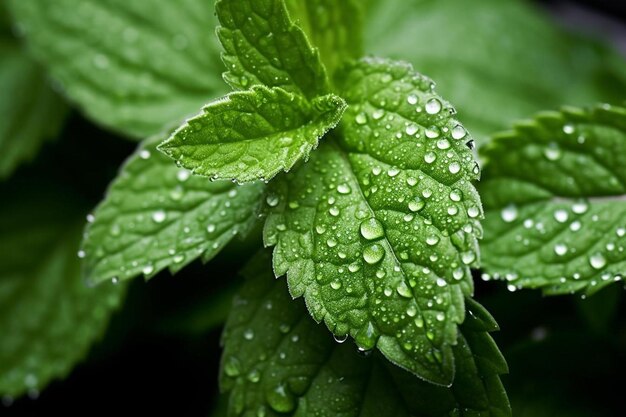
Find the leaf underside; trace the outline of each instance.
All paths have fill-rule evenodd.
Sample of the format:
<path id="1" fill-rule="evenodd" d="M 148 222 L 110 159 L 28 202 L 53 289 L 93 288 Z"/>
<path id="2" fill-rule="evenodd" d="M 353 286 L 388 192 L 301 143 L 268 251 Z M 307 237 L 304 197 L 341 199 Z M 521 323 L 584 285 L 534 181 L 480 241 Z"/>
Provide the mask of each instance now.
<path id="1" fill-rule="evenodd" d="M 44 187 L 23 193 L 11 192 L 10 197 L 0 207 L 0 228 L 3 232 L 0 238 L 0 356 L 0 395 L 10 398 L 27 393 L 33 397 L 53 379 L 64 377 L 85 355 L 88 349 L 104 332 L 111 314 L 120 303 L 125 291 L 125 285 L 106 284 L 95 288 L 87 287 L 81 275 L 77 253 L 81 235 L 81 224 L 84 215 L 73 207 L 69 197 L 62 202 L 58 198 L 64 191 Z"/>
<path id="2" fill-rule="evenodd" d="M 468 320 L 461 328 L 454 351 L 457 370 L 453 385 L 449 388 L 439 387 L 420 380 L 390 363 L 377 353 L 364 357 L 352 343 L 338 344 L 321 327 L 311 320 L 302 304 L 292 301 L 283 282 L 274 280 L 269 269 L 269 262 L 265 256 L 260 256 L 247 267 L 247 281 L 236 298 L 223 335 L 224 352 L 222 358 L 220 382 L 222 390 L 229 394 L 228 416 L 248 416 L 313 415 L 321 417 L 380 416 L 427 416 L 432 417 L 456 415 L 489 416 L 511 416 L 509 405 L 498 375 L 507 371 L 506 364 L 487 332 L 495 330 L 496 326 L 491 317 L 475 302 L 468 302 Z"/>
<path id="3" fill-rule="evenodd" d="M 487 273 L 509 281 L 510 288 L 541 288 L 547 293 L 558 294 L 584 290 L 588 293 L 594 293 L 612 282 L 621 280 L 626 271 L 626 114 L 625 108 L 604 105 L 588 109 L 565 108 L 560 112 L 544 113 L 529 121 L 516 125 L 513 131 L 496 136 L 491 145 L 484 149 L 483 156 L 487 160 L 481 190 L 486 209 L 485 239 L 482 245 L 483 265 Z"/>
<path id="4" fill-rule="evenodd" d="M 33 158 L 46 140 L 54 138 L 60 130 L 68 108 L 49 86 L 41 69 L 36 66 L 15 41 L 7 37 L 0 36 L 0 89 L 3 93 L 0 100 L 0 147 L 0 180 L 7 178 L 20 164 Z"/>
<path id="5" fill-rule="evenodd" d="M 9 6 L 26 37 L 34 56 L 46 66 L 65 94 L 93 120 L 115 130 L 141 139 L 160 132 L 162 128 L 194 112 L 211 99 L 224 93 L 226 89 L 220 76 L 222 68 L 219 58 L 219 46 L 212 30 L 216 25 L 212 1 L 184 0 L 163 3 L 156 8 L 151 0 L 60 0 L 52 2 L 45 0 L 10 0 Z"/>
<path id="6" fill-rule="evenodd" d="M 264 231 L 265 245 L 274 246 L 274 269 L 278 276 L 286 274 L 293 297 L 304 296 L 312 316 L 318 321 L 324 321 L 337 336 L 351 335 L 363 349 L 379 348 L 391 361 L 430 381 L 444 385 L 451 384 L 454 372 L 452 346 L 457 340 L 457 325 L 464 320 L 464 297 L 472 293 L 472 281 L 469 267 L 478 263 L 477 240 L 481 232 L 477 218 L 481 215 L 481 204 L 477 193 L 470 181 L 477 177 L 478 168 L 466 143 L 471 137 L 451 115 L 453 109 L 432 90 L 430 80 L 414 72 L 408 64 L 367 58 L 345 70 L 339 81 L 345 88 L 343 94 L 349 106 L 335 135 L 324 142 L 307 163 L 271 183 L 267 195 L 268 217 Z"/>
<path id="7" fill-rule="evenodd" d="M 260 198 L 265 185 L 257 183 L 238 186 L 230 182 L 221 181 L 211 182 L 206 178 L 192 175 L 189 171 L 178 167 L 166 156 L 157 151 L 156 146 L 164 137 L 158 136 L 146 141 L 124 165 L 118 177 L 111 185 L 105 199 L 94 211 L 92 222 L 87 228 L 83 246 L 85 261 L 85 273 L 88 279 L 95 282 L 117 279 L 128 279 L 142 274 L 149 278 L 167 267 L 173 272 L 177 272 L 192 261 L 200 257 L 205 263 L 218 253 L 235 235 L 247 232 L 255 222 Z"/>

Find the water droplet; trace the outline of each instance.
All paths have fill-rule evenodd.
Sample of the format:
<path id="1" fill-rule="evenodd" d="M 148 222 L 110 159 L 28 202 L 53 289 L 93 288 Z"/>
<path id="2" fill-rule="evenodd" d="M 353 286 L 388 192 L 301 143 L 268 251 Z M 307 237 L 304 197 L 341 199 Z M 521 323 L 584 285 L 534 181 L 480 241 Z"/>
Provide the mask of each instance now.
<path id="1" fill-rule="evenodd" d="M 573 125 L 569 124 L 567 124 L 563 126 L 563 132 L 566 134 L 570 134 L 574 133 L 575 129 Z"/>
<path id="2" fill-rule="evenodd" d="M 426 129 L 425 134 L 427 138 L 432 139 L 439 137 L 439 129 L 435 126 L 429 127 L 431 128 Z"/>
<path id="3" fill-rule="evenodd" d="M 272 390 L 268 393 L 266 398 L 268 403 L 273 410 L 279 413 L 288 413 L 292 411 L 295 407 L 295 400 L 293 396 L 287 389 L 284 384 L 279 384 L 276 388 Z"/>
<path id="4" fill-rule="evenodd" d="M 424 201 L 418 197 L 417 197 L 413 200 L 412 200 L 408 203 L 408 207 L 411 212 L 417 212 L 423 209 L 425 205 Z"/>
<path id="5" fill-rule="evenodd" d="M 469 252 L 465 252 L 461 254 L 462 262 L 466 265 L 472 264 L 476 259 L 476 255 L 474 252 L 470 251 Z"/>
<path id="6" fill-rule="evenodd" d="M 453 271 L 453 278 L 456 280 L 461 280 L 464 276 L 465 274 L 463 269 L 462 268 L 458 268 Z"/>
<path id="7" fill-rule="evenodd" d="M 544 150 L 544 155 L 547 159 L 551 161 L 554 161 L 558 160 L 561 156 L 561 151 L 557 144 L 555 143 L 550 143 Z"/>
<path id="8" fill-rule="evenodd" d="M 342 285 L 341 281 L 337 280 L 333 280 L 330 285 L 332 289 L 337 290 L 341 288 L 342 286 Z"/>
<path id="9" fill-rule="evenodd" d="M 150 151 L 144 149 L 139 152 L 139 154 L 140 158 L 145 160 L 149 159 L 151 155 Z"/>
<path id="10" fill-rule="evenodd" d="M 459 190 L 454 189 L 450 192 L 449 197 L 452 201 L 457 202 L 461 201 L 462 197 L 462 192 Z"/>
<path id="11" fill-rule="evenodd" d="M 214 224 L 209 224 L 207 227 L 207 231 L 208 233 L 212 233 L 215 232 L 216 228 L 216 225 Z"/>
<path id="12" fill-rule="evenodd" d="M 327 245 L 329 248 L 333 248 L 337 246 L 338 242 L 334 239 L 331 238 L 326 241 Z"/>
<path id="13" fill-rule="evenodd" d="M 437 141 L 437 148 L 441 150 L 445 150 L 450 148 L 451 145 L 447 139 L 441 139 Z"/>
<path id="14" fill-rule="evenodd" d="M 624 228 L 618 228 L 616 231 L 617 236 L 620 237 L 624 237 L 626 234 L 626 229 Z"/>
<path id="15" fill-rule="evenodd" d="M 458 208 L 455 206 L 450 206 L 449 208 L 448 206 L 447 213 L 451 216 L 456 216 L 454 215 L 458 214 Z"/>
<path id="16" fill-rule="evenodd" d="M 583 214 L 588 210 L 588 206 L 586 202 L 578 202 L 572 205 L 572 211 L 577 214 Z"/>
<path id="17" fill-rule="evenodd" d="M 442 312 L 438 312 L 436 315 L 436 320 L 441 322 L 445 320 L 445 314 Z"/>
<path id="18" fill-rule="evenodd" d="M 381 261 L 385 254 L 384 250 L 382 246 L 378 244 L 374 244 L 366 247 L 363 251 L 363 258 L 368 264 L 372 265 L 377 263 Z"/>
<path id="19" fill-rule="evenodd" d="M 451 134 L 453 139 L 458 140 L 463 139 L 466 135 L 467 133 L 464 127 L 460 125 L 457 125 L 452 129 Z"/>
<path id="20" fill-rule="evenodd" d="M 437 278 L 436 282 L 438 287 L 445 287 L 447 284 L 447 282 L 442 278 Z"/>
<path id="21" fill-rule="evenodd" d="M 460 171 L 461 167 L 459 163 L 457 162 L 454 162 L 450 163 L 448 168 L 450 173 L 452 174 L 456 174 Z"/>
<path id="22" fill-rule="evenodd" d="M 372 118 L 375 120 L 379 120 L 383 117 L 385 113 L 383 109 L 377 109 L 372 112 Z"/>
<path id="23" fill-rule="evenodd" d="M 258 383 L 260 380 L 260 373 L 258 370 L 254 369 L 248 374 L 247 378 L 250 382 L 254 383 Z"/>
<path id="24" fill-rule="evenodd" d="M 581 229 L 582 225 L 580 221 L 574 221 L 574 222 L 570 224 L 570 230 L 575 232 Z"/>
<path id="25" fill-rule="evenodd" d="M 404 297 L 405 298 L 412 298 L 413 295 L 409 287 L 403 282 L 401 282 L 396 288 L 396 290 L 400 296 Z"/>
<path id="26" fill-rule="evenodd" d="M 434 98 L 432 98 L 426 103 L 425 108 L 425 109 L 428 114 L 434 115 L 432 114 L 437 114 L 441 111 L 442 107 L 441 103 L 438 99 Z"/>
<path id="27" fill-rule="evenodd" d="M 382 224 L 375 218 L 370 218 L 370 219 L 363 221 L 360 226 L 360 231 L 362 236 L 367 240 L 375 240 L 384 237 L 384 229 Z"/>
<path id="28" fill-rule="evenodd" d="M 556 221 L 560 223 L 564 223 L 568 220 L 569 216 L 567 211 L 561 209 L 554 212 L 554 217 Z"/>
<path id="29" fill-rule="evenodd" d="M 415 124 L 409 124 L 406 128 L 406 134 L 410 136 L 411 136 L 415 135 L 418 131 L 419 129 L 417 125 Z"/>
<path id="30" fill-rule="evenodd" d="M 358 125 L 363 125 L 367 123 L 367 116 L 363 111 L 356 116 L 355 120 Z"/>
<path id="31" fill-rule="evenodd" d="M 166 220 L 166 213 L 162 210 L 158 210 L 152 214 L 152 220 L 156 223 L 161 223 Z"/>
<path id="32" fill-rule="evenodd" d="M 180 169 L 177 173 L 177 178 L 180 182 L 184 182 L 188 180 L 191 175 L 191 172 L 185 169 Z"/>
<path id="33" fill-rule="evenodd" d="M 347 341 L 348 337 L 348 335 L 346 334 L 344 335 L 333 335 L 334 339 L 337 343 L 341 344 Z"/>
<path id="34" fill-rule="evenodd" d="M 418 182 L 418 180 L 416 178 L 412 177 L 408 177 L 406 181 L 408 185 L 412 187 L 415 186 Z"/>
<path id="35" fill-rule="evenodd" d="M 337 192 L 341 194 L 348 194 L 351 192 L 351 188 L 346 184 L 341 184 L 337 186 Z"/>
<path id="36" fill-rule="evenodd" d="M 278 195 L 274 194 L 269 194 L 268 196 L 267 194 L 266 201 L 267 205 L 271 207 L 276 207 L 279 203 L 279 199 Z"/>
<path id="37" fill-rule="evenodd" d="M 479 216 L 480 214 L 480 210 L 475 206 L 473 206 L 469 208 L 468 207 L 467 212 L 469 217 L 471 218 L 475 218 Z"/>
<path id="38" fill-rule="evenodd" d="M 418 103 L 418 99 L 417 95 L 413 94 L 410 94 L 407 98 L 407 102 L 411 105 L 415 105 Z"/>
<path id="39" fill-rule="evenodd" d="M 432 246 L 436 245 L 439 241 L 440 240 L 438 236 L 434 235 L 430 236 L 429 235 L 426 239 L 426 243 L 431 246 Z"/>
<path id="40" fill-rule="evenodd" d="M 562 256 L 566 254 L 568 249 L 566 245 L 564 244 L 556 244 L 554 247 L 554 251 L 558 256 Z"/>
<path id="41" fill-rule="evenodd" d="M 337 217 L 340 213 L 340 209 L 337 207 L 331 207 L 329 210 L 330 215 L 334 217 Z"/>
<path id="42" fill-rule="evenodd" d="M 254 331 L 251 329 L 246 329 L 243 334 L 244 339 L 249 341 L 253 339 L 254 337 Z"/>
<path id="43" fill-rule="evenodd" d="M 436 154 L 433 152 L 429 152 L 424 155 L 424 161 L 429 164 L 433 163 L 436 159 Z"/>
<path id="44" fill-rule="evenodd" d="M 77 254 L 78 258 L 82 259 L 85 258 L 86 254 L 84 250 L 79 250 Z"/>
<path id="45" fill-rule="evenodd" d="M 88 214 L 86 217 L 87 222 L 89 223 L 93 223 L 95 220 L 95 216 L 92 214 Z"/>
<path id="46" fill-rule="evenodd" d="M 517 207 L 514 205 L 510 205 L 506 207 L 501 211 L 501 217 L 504 222 L 509 223 L 513 222 L 517 219 L 518 215 Z"/>
<path id="47" fill-rule="evenodd" d="M 589 262 L 591 266 L 595 269 L 599 270 L 606 266 L 607 261 L 605 257 L 600 253 L 595 253 L 589 257 Z"/>

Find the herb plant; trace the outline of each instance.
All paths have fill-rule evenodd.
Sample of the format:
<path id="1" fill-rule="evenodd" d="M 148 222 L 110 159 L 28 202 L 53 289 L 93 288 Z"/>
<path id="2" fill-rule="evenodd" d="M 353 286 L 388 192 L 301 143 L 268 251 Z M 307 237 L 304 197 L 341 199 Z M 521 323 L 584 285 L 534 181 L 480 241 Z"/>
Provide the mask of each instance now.
<path id="1" fill-rule="evenodd" d="M 546 294 L 595 294 L 626 274 L 626 122 L 624 62 L 609 49 L 593 41 L 566 34 L 536 16 L 525 3 L 481 0 L 469 5 L 462 1 L 340 0 L 183 0 L 153 4 L 144 0 L 10 0 L 8 4 L 17 33 L 26 37 L 24 49 L 8 30 L 9 14 L 3 14 L 1 83 L 18 99 L 2 98 L 5 119 L 0 126 L 0 177 L 6 178 L 60 130 L 68 111 L 62 96 L 100 126 L 142 143 L 123 165 L 99 205 L 81 222 L 84 204 L 62 199 L 62 185 L 5 186 L 11 196 L 0 208 L 0 258 L 0 392 L 6 405 L 25 393 L 33 397 L 52 380 L 67 375 L 103 331 L 134 277 L 151 278 L 167 269 L 174 275 L 199 258 L 217 281 L 221 274 L 209 262 L 224 250 L 240 251 L 243 281 L 232 284 L 237 294 L 226 319 L 219 311 L 231 293 L 223 289 L 202 309 L 217 317 L 210 326 L 224 324 L 219 382 L 226 407 L 217 413 L 233 416 L 511 416 L 511 409 L 501 378 L 509 367 L 489 333 L 498 329 L 495 319 L 475 298 L 475 276 L 505 282 L 509 290 L 540 289 Z M 506 55 L 492 55 L 494 32 L 505 31 Z M 513 28 L 485 17 L 491 9 Z M 40 63 L 53 80 L 55 89 L 48 88 Z M 466 23 L 484 18 L 485 28 Z M 469 35 L 473 48 L 462 47 Z M 539 64 L 545 71 L 531 77 Z M 536 37 L 542 44 L 528 49 Z"/>

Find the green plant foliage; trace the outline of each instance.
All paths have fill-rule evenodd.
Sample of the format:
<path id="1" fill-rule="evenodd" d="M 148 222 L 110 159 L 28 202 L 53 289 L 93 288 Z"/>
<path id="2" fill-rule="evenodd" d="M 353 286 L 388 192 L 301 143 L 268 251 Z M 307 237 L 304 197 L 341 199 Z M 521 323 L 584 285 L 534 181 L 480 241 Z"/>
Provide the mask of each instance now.
<path id="1" fill-rule="evenodd" d="M 222 68 L 218 53 L 218 44 L 212 29 L 216 24 L 211 0 L 185 0 L 161 3 L 157 8 L 151 0 L 62 0 L 51 2 L 47 0 L 9 0 L 9 5 L 27 39 L 34 56 L 44 64 L 69 98 L 95 121 L 115 130 L 141 139 L 194 112 L 204 104 L 225 91 L 219 74 Z"/>
<path id="2" fill-rule="evenodd" d="M 270 184 L 267 200 L 269 215 L 265 228 L 265 244 L 274 246 L 274 268 L 277 275 L 286 274 L 293 297 L 304 296 L 315 320 L 324 321 L 337 336 L 352 335 L 362 349 L 369 350 L 376 346 L 392 361 L 425 379 L 441 384 L 450 384 L 455 373 L 451 347 L 457 340 L 457 325 L 464 320 L 464 297 L 473 293 L 469 266 L 478 264 L 477 238 L 480 234 L 481 203 L 471 181 L 477 177 L 478 168 L 465 142 L 471 139 L 465 129 L 452 116 L 452 107 L 432 90 L 432 81 L 414 72 L 409 64 L 367 58 L 348 67 L 339 79 L 349 106 L 334 143 L 323 144 L 307 164 Z"/>
<path id="3" fill-rule="evenodd" d="M 49 186 L 12 193 L 0 206 L 0 334 L 0 395 L 10 398 L 27 392 L 33 397 L 53 379 L 64 377 L 85 355 L 91 344 L 102 335 L 112 312 L 120 303 L 125 291 L 125 285 L 106 284 L 95 288 L 88 287 L 81 276 L 77 252 L 79 247 L 83 217 L 82 211 L 68 200 L 61 202 L 54 196 L 62 190 Z"/>
<path id="4" fill-rule="evenodd" d="M 327 70 L 331 74 L 346 60 L 360 58 L 363 54 L 362 36 L 363 32 L 363 9 L 357 0 L 343 0 L 339 1 L 327 0 L 286 0 L 292 19 L 302 28 L 313 45 L 319 49 L 321 58 Z"/>
<path id="5" fill-rule="evenodd" d="M 288 171 L 300 159 L 308 159 L 310 151 L 317 147 L 318 141 L 328 131 L 337 125 L 346 106 L 342 98 L 332 95 L 315 98 L 311 104 L 301 97 L 281 89 L 255 86 L 251 90 L 233 93 L 206 106 L 201 114 L 190 120 L 158 148 L 177 161 L 179 165 L 189 169 L 195 174 L 207 176 L 213 179 L 232 179 L 238 182 L 247 182 L 257 180 L 269 180 L 282 170 Z"/>
<path id="6" fill-rule="evenodd" d="M 484 267 L 487 272 L 510 282 L 511 288 L 541 288 L 548 293 L 564 293 L 582 290 L 592 293 L 615 281 L 619 281 L 626 272 L 626 129 L 626 108 L 604 105 L 588 109 L 566 108 L 559 112 L 546 112 L 527 122 L 517 124 L 513 131 L 496 136 L 491 144 L 483 149 L 483 156 L 487 161 L 481 191 L 486 206 L 485 239 L 482 246 Z"/>
<path id="7" fill-rule="evenodd" d="M 328 78 L 318 52 L 312 48 L 302 29 L 291 21 L 284 0 L 218 0 L 216 4 L 216 10 L 220 25 L 217 33 L 226 52 L 222 56 L 227 69 L 224 78 L 234 89 L 246 89 L 254 85 L 263 85 L 269 87 L 280 87 L 288 91 L 310 99 L 329 93 Z"/>
<path id="8" fill-rule="evenodd" d="M 449 388 L 439 387 L 420 380 L 393 365 L 377 354 L 362 356 L 352 343 L 338 344 L 309 317 L 303 305 L 292 301 L 283 282 L 272 280 L 268 257 L 259 255 L 246 269 L 247 280 L 237 296 L 223 335 L 224 353 L 222 359 L 220 382 L 223 390 L 230 394 L 228 416 L 277 416 L 281 415 L 352 416 L 446 416 L 459 414 L 477 416 L 510 416 L 509 405 L 498 375 L 507 371 L 507 366 L 487 332 L 497 330 L 497 325 L 481 306 L 474 302 L 468 302 L 469 316 L 458 337 L 458 343 L 454 348 L 457 370 L 453 385 Z"/>
<path id="9" fill-rule="evenodd" d="M 90 218 L 91 222 L 87 229 L 83 246 L 86 277 L 94 283 L 114 279 L 128 279 L 142 274 L 149 278 L 165 268 L 175 273 L 197 258 L 207 262 L 238 234 L 246 233 L 256 220 L 257 206 L 264 188 L 262 184 L 254 183 L 238 186 L 230 182 L 211 182 L 206 178 L 192 175 L 186 169 L 176 167 L 170 159 L 156 150 L 156 146 L 164 137 L 157 136 L 146 141 L 125 164 L 120 174 L 110 187 L 107 196 Z"/>
<path id="10" fill-rule="evenodd" d="M 7 178 L 22 163 L 33 158 L 45 141 L 54 138 L 61 128 L 67 108 L 57 95 L 52 91 L 44 77 L 42 70 L 30 59 L 8 32 L 8 27 L 6 32 L 0 34 L 0 89 L 3 93 L 0 99 L 0 112 L 3 116 L 0 120 L 0 180 Z M 5 26 L 4 22 L 0 22 L 0 29 L 4 32 Z"/>
<path id="11" fill-rule="evenodd" d="M 463 0 L 376 0 L 368 3 L 365 36 L 366 51 L 377 55 L 406 60 L 414 64 L 419 71 L 436 77 L 441 94 L 453 101 L 462 115 L 467 128 L 479 139 L 480 147 L 493 132 L 505 129 L 515 121 L 545 109 L 557 108 L 565 104 L 584 105 L 601 101 L 622 101 L 626 94 L 626 75 L 624 58 L 588 39 L 566 33 L 527 1 L 475 0 L 470 2 Z"/>

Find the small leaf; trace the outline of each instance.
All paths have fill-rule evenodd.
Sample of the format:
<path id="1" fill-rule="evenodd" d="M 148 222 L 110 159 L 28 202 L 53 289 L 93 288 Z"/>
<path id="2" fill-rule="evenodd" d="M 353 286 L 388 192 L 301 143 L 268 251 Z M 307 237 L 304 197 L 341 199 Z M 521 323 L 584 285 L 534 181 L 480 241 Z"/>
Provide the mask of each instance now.
<path id="1" fill-rule="evenodd" d="M 22 163 L 33 158 L 45 141 L 55 137 L 61 128 L 68 109 L 61 99 L 49 87 L 41 70 L 30 59 L 14 40 L 0 35 L 0 89 L 3 93 L 0 102 L 0 112 L 3 116 L 0 120 L 0 179 L 6 178 Z"/>
<path id="2" fill-rule="evenodd" d="M 85 269 L 87 278 L 95 282 L 114 279 L 128 279 L 141 274 L 150 277 L 167 267 L 175 273 L 200 256 L 205 263 L 218 253 L 237 234 L 247 232 L 255 221 L 258 204 L 264 185 L 256 183 L 240 186 L 227 182 L 212 182 L 205 178 L 192 176 L 189 171 L 175 166 L 170 159 L 156 150 L 156 146 L 162 139 L 161 135 L 146 141 L 125 164 L 116 180 L 112 183 L 105 199 L 94 212 L 84 238 Z"/>
<path id="3" fill-rule="evenodd" d="M 302 28 L 313 45 L 320 50 L 320 56 L 327 70 L 331 75 L 345 60 L 357 59 L 363 56 L 363 20 L 362 5 L 356 0 L 287 0 L 286 2 L 292 18 L 298 26 Z"/>
<path id="4" fill-rule="evenodd" d="M 283 170 L 288 171 L 299 160 L 308 158 L 310 151 L 315 148 L 323 135 L 338 124 L 346 105 L 342 98 L 332 95 L 315 98 L 311 104 L 299 96 L 278 88 L 269 89 L 262 86 L 256 86 L 248 91 L 232 93 L 206 106 L 201 114 L 191 119 L 158 148 L 177 161 L 179 165 L 191 170 L 195 174 L 207 176 L 213 179 L 232 179 L 238 182 L 247 182 L 261 179 L 267 181 Z"/>
<path id="5" fill-rule="evenodd" d="M 36 58 L 44 63 L 65 94 L 95 121 L 120 132 L 142 139 L 194 112 L 212 98 L 223 94 L 226 90 L 220 75 L 222 68 L 219 58 L 219 44 L 212 31 L 217 22 L 214 16 L 213 2 L 202 0 L 185 0 L 161 3 L 157 9 L 152 0 L 54 0 L 9 0 L 9 5 Z"/>
<path id="6" fill-rule="evenodd" d="M 301 28 L 294 24 L 289 16 L 284 0 L 218 0 L 216 4 L 217 15 L 221 26 L 218 27 L 218 36 L 225 50 L 223 59 L 228 71 L 224 75 L 225 80 L 235 89 L 244 90 L 254 85 L 263 85 L 269 87 L 280 87 L 290 92 L 304 96 L 310 100 L 318 96 L 329 93 L 328 77 L 316 49 L 312 48 Z"/>
<path id="7" fill-rule="evenodd" d="M 446 385 L 452 383 L 454 368 L 451 346 L 457 342 L 457 325 L 464 320 L 464 297 L 472 293 L 473 284 L 469 267 L 478 263 L 477 239 L 480 235 L 481 202 L 471 181 L 477 177 L 477 165 L 466 143 L 471 137 L 451 115 L 451 106 L 434 92 L 430 80 L 414 72 L 408 64 L 368 58 L 351 66 L 340 79 L 349 106 L 333 141 L 325 141 L 311 157 L 311 161 L 271 183 L 267 199 L 269 214 L 265 227 L 265 245 L 274 246 L 274 268 L 278 276 L 286 274 L 293 297 L 304 296 L 312 316 L 318 321 L 323 321 L 339 337 L 353 336 L 362 348 L 370 349 L 376 346 L 393 362 L 430 381 Z"/>
<path id="8" fill-rule="evenodd" d="M 490 325 L 480 321 L 482 307 L 475 303 L 470 305 L 480 310 L 475 314 L 471 308 L 467 317 L 477 317 L 470 329 L 463 325 L 454 349 L 457 371 L 452 387 L 446 388 L 429 384 L 398 368 L 376 353 L 358 350 L 352 343 L 341 344 L 334 341 L 326 331 L 309 318 L 304 305 L 292 301 L 283 282 L 273 280 L 266 256 L 260 256 L 247 267 L 247 281 L 236 298 L 223 335 L 224 350 L 221 368 L 220 385 L 230 396 L 228 416 L 298 416 L 302 415 L 356 417 L 361 416 L 420 416 L 441 417 L 455 415 L 462 409 L 462 415 L 483 416 L 511 416 L 511 411 L 498 374 L 507 371 L 506 364 L 487 332 Z"/>
<path id="9" fill-rule="evenodd" d="M 121 302 L 127 286 L 107 284 L 93 288 L 87 287 L 81 275 L 79 259 L 77 255 L 84 216 L 74 204 L 67 190 L 43 186 L 25 189 L 24 184 L 20 182 L 19 191 L 3 189 L 2 194 L 5 198 L 0 207 L 0 335 L 0 397 L 10 402 L 12 398 L 27 393 L 33 397 L 52 380 L 65 377 L 86 354 L 89 348 L 104 332 L 111 314 Z"/>
<path id="10" fill-rule="evenodd" d="M 583 290 L 590 294 L 623 277 L 626 272 L 626 142 L 626 109 L 620 107 L 598 106 L 587 110 L 567 108 L 559 112 L 545 112 L 533 120 L 516 125 L 513 131 L 496 136 L 492 144 L 484 149 L 483 155 L 487 161 L 481 190 L 486 205 L 485 240 L 482 246 L 484 266 L 487 273 L 508 281 L 510 288 L 542 288 L 546 293 L 559 294 Z"/>

